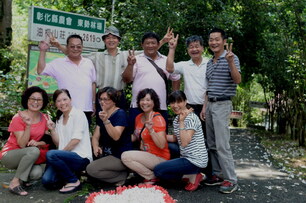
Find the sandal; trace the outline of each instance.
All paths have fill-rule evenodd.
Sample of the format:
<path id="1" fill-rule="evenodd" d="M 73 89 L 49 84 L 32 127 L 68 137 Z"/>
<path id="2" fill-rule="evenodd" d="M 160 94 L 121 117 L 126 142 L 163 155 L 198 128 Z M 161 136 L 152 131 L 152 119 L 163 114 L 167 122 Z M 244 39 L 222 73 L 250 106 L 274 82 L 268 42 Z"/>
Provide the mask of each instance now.
<path id="1" fill-rule="evenodd" d="M 28 195 L 28 193 L 19 185 L 13 188 L 8 188 L 10 192 L 17 195 L 24 196 Z"/>
<path id="2" fill-rule="evenodd" d="M 77 191 L 81 189 L 82 188 L 81 183 L 80 184 L 76 186 L 70 185 L 66 186 L 68 185 L 63 186 L 63 188 L 59 190 L 60 193 L 65 194 L 72 193 Z"/>

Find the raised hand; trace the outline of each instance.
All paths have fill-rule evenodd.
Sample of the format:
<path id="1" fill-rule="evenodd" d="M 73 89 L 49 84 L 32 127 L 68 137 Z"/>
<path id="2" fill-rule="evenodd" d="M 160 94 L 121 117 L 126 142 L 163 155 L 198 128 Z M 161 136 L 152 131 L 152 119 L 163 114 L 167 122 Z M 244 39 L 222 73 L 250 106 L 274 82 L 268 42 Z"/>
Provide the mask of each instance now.
<path id="1" fill-rule="evenodd" d="M 128 63 L 128 64 L 133 66 L 136 62 L 135 51 L 133 47 L 133 50 L 129 50 L 129 55 L 127 59 Z"/>
<path id="2" fill-rule="evenodd" d="M 230 63 L 234 61 L 234 53 L 232 51 L 233 43 L 231 42 L 232 43 L 227 43 L 226 46 L 227 53 L 225 57 L 229 64 Z"/>
<path id="3" fill-rule="evenodd" d="M 153 129 L 153 121 L 152 121 L 154 116 L 154 112 L 150 112 L 150 115 L 148 120 L 146 120 L 144 124 L 145 124 L 145 126 L 148 130 L 150 133 Z"/>
<path id="4" fill-rule="evenodd" d="M 175 49 L 177 45 L 178 41 L 178 39 L 179 35 L 177 34 L 175 38 L 173 34 L 173 37 L 169 42 L 168 44 L 170 49 Z"/>
<path id="5" fill-rule="evenodd" d="M 47 126 L 49 130 L 54 130 L 56 125 L 55 124 L 51 119 L 49 115 L 45 115 L 44 113 L 44 117 L 47 121 Z"/>
<path id="6" fill-rule="evenodd" d="M 58 48 L 60 45 L 59 40 L 58 42 L 57 38 L 54 37 L 51 31 L 48 35 L 49 35 L 50 40 L 50 44 L 53 46 Z"/>
<path id="7" fill-rule="evenodd" d="M 107 115 L 106 111 L 103 111 L 103 107 L 102 106 L 102 111 L 99 112 L 99 116 L 102 121 L 104 122 L 108 120 L 108 113 Z"/>
<path id="8" fill-rule="evenodd" d="M 32 123 L 32 119 L 26 112 L 18 111 L 19 116 L 20 116 L 24 123 L 26 123 L 27 126 L 30 126 Z"/>
<path id="9" fill-rule="evenodd" d="M 47 50 L 47 48 L 48 50 L 50 46 L 49 45 L 46 41 L 40 41 L 39 46 L 38 46 L 40 50 L 41 51 L 42 51 L 46 52 Z"/>
<path id="10" fill-rule="evenodd" d="M 189 108 L 191 109 L 187 109 L 183 111 L 179 114 L 179 121 L 182 121 L 183 122 L 189 113 L 190 113 L 194 111 L 193 108 Z"/>
<path id="11" fill-rule="evenodd" d="M 173 28 L 168 27 L 167 32 L 163 38 L 162 41 L 165 43 L 170 42 L 170 41 L 174 36 L 173 32 Z"/>

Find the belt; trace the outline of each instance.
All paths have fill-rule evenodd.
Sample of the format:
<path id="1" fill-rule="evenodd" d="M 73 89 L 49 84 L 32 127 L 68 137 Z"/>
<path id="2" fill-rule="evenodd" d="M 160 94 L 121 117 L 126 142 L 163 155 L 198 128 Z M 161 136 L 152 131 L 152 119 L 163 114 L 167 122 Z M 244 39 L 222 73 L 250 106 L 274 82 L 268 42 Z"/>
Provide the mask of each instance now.
<path id="1" fill-rule="evenodd" d="M 222 96 L 224 97 L 214 97 L 208 98 L 209 102 L 213 102 L 222 101 L 231 100 L 231 97 L 227 96 Z"/>

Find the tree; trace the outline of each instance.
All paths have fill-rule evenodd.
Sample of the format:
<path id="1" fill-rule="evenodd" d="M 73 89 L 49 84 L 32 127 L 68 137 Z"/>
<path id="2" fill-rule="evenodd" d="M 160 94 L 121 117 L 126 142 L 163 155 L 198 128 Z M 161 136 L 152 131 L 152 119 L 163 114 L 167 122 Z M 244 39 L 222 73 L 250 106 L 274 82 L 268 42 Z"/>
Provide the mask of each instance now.
<path id="1" fill-rule="evenodd" d="M 1 70 L 5 73 L 6 73 L 10 70 L 10 66 L 11 60 L 7 58 L 5 53 L 4 52 L 5 49 L 11 45 L 12 35 L 12 30 L 11 26 L 12 22 L 12 0 L 1 0 L 0 5 L 0 70 Z"/>

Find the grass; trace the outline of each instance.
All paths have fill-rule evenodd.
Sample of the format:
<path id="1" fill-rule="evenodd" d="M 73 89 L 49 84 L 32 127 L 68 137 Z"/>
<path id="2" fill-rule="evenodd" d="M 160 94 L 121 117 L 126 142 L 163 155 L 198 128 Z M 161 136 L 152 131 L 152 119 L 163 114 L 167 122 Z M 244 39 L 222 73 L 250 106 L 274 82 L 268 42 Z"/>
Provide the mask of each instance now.
<path id="1" fill-rule="evenodd" d="M 291 177 L 295 177 L 301 180 L 306 181 L 306 147 L 302 147 L 298 146 L 298 142 L 293 140 L 289 139 L 289 137 L 285 135 L 280 135 L 274 134 L 270 132 L 264 131 L 256 131 L 256 135 L 260 137 L 261 143 L 266 149 L 270 153 L 274 160 L 273 159 L 274 164 L 278 167 L 283 171 L 289 173 Z"/>

